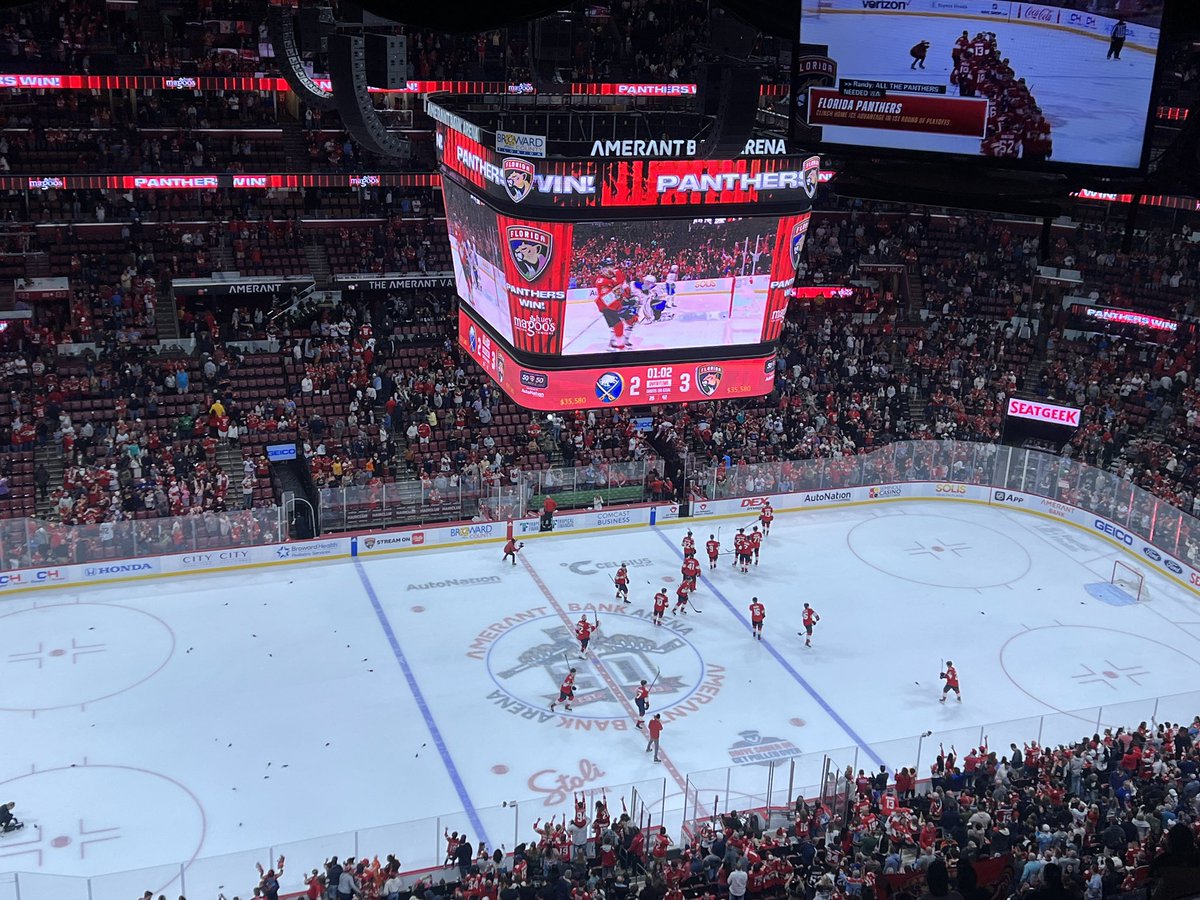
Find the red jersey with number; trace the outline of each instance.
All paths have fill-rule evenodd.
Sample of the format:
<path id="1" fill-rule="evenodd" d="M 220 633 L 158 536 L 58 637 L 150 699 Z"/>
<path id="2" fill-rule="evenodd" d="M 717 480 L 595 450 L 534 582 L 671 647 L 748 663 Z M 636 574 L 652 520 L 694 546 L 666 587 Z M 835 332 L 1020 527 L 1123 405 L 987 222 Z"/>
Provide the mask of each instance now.
<path id="1" fill-rule="evenodd" d="M 685 578 L 695 579 L 700 574 L 701 568 L 700 563 L 693 557 L 688 557 L 682 564 L 681 571 Z"/>
<path id="2" fill-rule="evenodd" d="M 677 602 L 682 603 L 686 602 L 689 593 L 689 589 L 686 583 L 681 583 L 677 589 Z"/>
<path id="3" fill-rule="evenodd" d="M 639 685 L 639 686 L 635 694 L 635 699 L 644 701 L 648 699 L 649 689 L 647 685 Z"/>
<path id="4" fill-rule="evenodd" d="M 765 606 L 761 603 L 751 603 L 749 609 L 751 614 L 752 622 L 757 623 L 762 622 L 765 617 Z"/>
<path id="5" fill-rule="evenodd" d="M 807 627 L 811 627 L 821 619 L 814 609 L 810 607 L 804 610 L 803 615 L 803 624 Z"/>
<path id="6" fill-rule="evenodd" d="M 760 521 L 765 525 L 769 525 L 773 520 L 773 509 L 768 506 L 763 509 L 759 517 Z"/>
<path id="7" fill-rule="evenodd" d="M 655 613 L 660 614 L 664 612 L 669 601 L 669 597 L 665 592 L 661 590 L 655 594 L 654 601 L 654 609 Z"/>
<path id="8" fill-rule="evenodd" d="M 959 684 L 957 673 L 955 667 L 951 666 L 948 666 L 945 675 L 945 679 L 948 686 L 952 688 L 957 688 Z"/>
<path id="9" fill-rule="evenodd" d="M 690 551 L 694 552 L 695 548 L 695 540 L 689 536 L 685 536 L 682 541 L 682 547 L 685 552 Z"/>
<path id="10" fill-rule="evenodd" d="M 740 554 L 749 552 L 749 545 L 748 538 L 742 534 L 738 534 L 734 540 L 734 545 L 736 552 Z"/>
<path id="11" fill-rule="evenodd" d="M 595 302 L 598 308 L 604 310 L 619 311 L 622 305 L 622 295 L 627 289 L 624 273 L 618 272 L 614 276 L 600 275 L 595 277 L 593 284 L 596 294 Z"/>
<path id="12" fill-rule="evenodd" d="M 618 570 L 614 578 L 615 583 L 618 585 L 626 585 L 628 582 L 628 570 L 624 567 L 618 568 Z"/>
<path id="13" fill-rule="evenodd" d="M 761 532 L 752 532 L 748 537 L 748 539 L 751 550 L 756 551 L 761 547 L 762 536 Z"/>
<path id="14" fill-rule="evenodd" d="M 597 626 L 584 620 L 577 625 L 575 631 L 577 638 L 581 641 L 589 639 L 591 635 Z"/>
<path id="15" fill-rule="evenodd" d="M 707 553 L 710 558 L 715 558 L 719 555 L 720 549 L 720 542 L 714 539 L 706 542 L 706 549 Z"/>

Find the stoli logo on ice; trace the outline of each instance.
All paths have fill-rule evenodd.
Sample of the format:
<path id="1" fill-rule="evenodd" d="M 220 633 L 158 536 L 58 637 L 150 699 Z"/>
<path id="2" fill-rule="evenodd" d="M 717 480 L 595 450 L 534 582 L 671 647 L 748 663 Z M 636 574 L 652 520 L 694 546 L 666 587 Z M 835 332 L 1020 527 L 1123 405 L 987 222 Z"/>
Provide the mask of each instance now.
<path id="1" fill-rule="evenodd" d="M 1055 422 L 1077 427 L 1079 423 L 1080 409 L 1047 404 L 1011 398 L 1008 403 L 1007 414 L 1010 416 L 1040 421 Z"/>
<path id="2" fill-rule="evenodd" d="M 557 772 L 551 769 L 544 769 L 534 773 L 527 781 L 528 789 L 545 796 L 544 805 L 548 807 L 557 807 L 566 802 L 569 797 L 589 783 L 604 777 L 606 773 L 590 760 L 585 758 L 579 761 L 579 775 L 569 775 Z"/>

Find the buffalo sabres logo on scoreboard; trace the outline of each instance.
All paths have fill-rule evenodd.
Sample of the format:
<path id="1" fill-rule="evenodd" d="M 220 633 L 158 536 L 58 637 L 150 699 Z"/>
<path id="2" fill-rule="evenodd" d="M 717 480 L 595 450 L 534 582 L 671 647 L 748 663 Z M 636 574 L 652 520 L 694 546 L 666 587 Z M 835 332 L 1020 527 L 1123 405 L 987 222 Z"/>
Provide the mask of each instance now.
<path id="1" fill-rule="evenodd" d="M 724 372 L 720 365 L 712 364 L 697 366 L 696 373 L 696 385 L 705 396 L 711 396 L 718 390 Z"/>
<path id="2" fill-rule="evenodd" d="M 526 281 L 533 282 L 545 271 L 550 260 L 553 246 L 553 235 L 543 229 L 521 225 L 509 225 L 506 232 L 510 255 L 518 271 Z"/>
<path id="3" fill-rule="evenodd" d="M 535 166 L 526 159 L 506 158 L 502 162 L 502 169 L 505 189 L 509 196 L 514 202 L 519 203 L 528 196 L 534 185 Z"/>
<path id="4" fill-rule="evenodd" d="M 471 325 L 468 334 L 469 347 L 472 353 L 478 353 L 478 333 L 475 326 Z"/>
<path id="5" fill-rule="evenodd" d="M 812 156 L 805 160 L 803 164 L 803 185 L 805 192 L 810 199 L 814 197 L 820 180 L 820 156 Z"/>
<path id="6" fill-rule="evenodd" d="M 802 259 L 809 219 L 807 215 L 794 225 L 789 240 L 789 254 L 793 269 L 798 269 Z"/>

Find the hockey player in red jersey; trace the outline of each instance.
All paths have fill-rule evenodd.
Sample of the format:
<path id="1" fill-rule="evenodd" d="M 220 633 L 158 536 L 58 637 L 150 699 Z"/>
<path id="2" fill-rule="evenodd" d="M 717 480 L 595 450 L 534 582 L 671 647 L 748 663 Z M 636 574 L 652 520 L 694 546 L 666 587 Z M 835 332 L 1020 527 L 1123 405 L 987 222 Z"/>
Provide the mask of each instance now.
<path id="1" fill-rule="evenodd" d="M 760 549 L 763 535 L 759 531 L 757 526 L 754 526 L 752 532 L 747 536 L 749 541 L 749 549 L 753 556 L 754 566 L 758 565 Z"/>
<path id="2" fill-rule="evenodd" d="M 668 595 L 665 590 L 660 588 L 654 597 L 653 615 L 652 620 L 655 625 L 661 625 L 669 600 Z"/>
<path id="3" fill-rule="evenodd" d="M 820 621 L 820 616 L 808 603 L 804 603 L 803 607 L 802 620 L 805 630 L 804 634 L 806 639 L 805 644 L 806 647 L 811 647 L 811 640 L 816 623 Z"/>
<path id="4" fill-rule="evenodd" d="M 630 603 L 628 596 L 628 591 L 629 577 L 626 563 L 622 563 L 613 579 L 616 590 L 616 599 L 623 599 L 625 603 Z"/>
<path id="5" fill-rule="evenodd" d="M 696 589 L 697 579 L 701 571 L 701 566 L 699 561 L 695 556 L 691 556 L 684 559 L 681 569 L 682 580 L 690 592 L 694 592 Z"/>
<path id="6" fill-rule="evenodd" d="M 616 269 L 611 259 L 606 259 L 598 275 L 594 278 L 595 300 L 596 305 L 611 332 L 610 349 L 627 349 L 631 346 L 627 333 L 636 322 L 636 313 L 631 314 L 629 303 L 631 296 L 631 287 L 627 281 L 624 273 Z"/>
<path id="7" fill-rule="evenodd" d="M 710 564 L 710 569 L 716 569 L 718 565 L 718 559 L 720 552 L 720 542 L 711 534 L 705 546 Z"/>
<path id="8" fill-rule="evenodd" d="M 675 605 L 672 611 L 673 616 L 681 611 L 685 614 L 687 613 L 689 591 L 686 582 L 681 582 L 677 590 L 677 595 Z"/>
<path id="9" fill-rule="evenodd" d="M 636 727 L 640 729 L 644 727 L 644 718 L 648 708 L 648 698 L 650 690 L 646 680 L 641 679 L 639 686 L 636 690 L 634 699 L 638 710 L 638 715 L 636 723 Z"/>
<path id="10" fill-rule="evenodd" d="M 954 691 L 957 701 L 961 702 L 961 692 L 957 672 L 951 660 L 946 660 L 946 670 L 940 674 L 939 678 L 945 681 L 940 702 L 944 703 L 947 695 L 950 691 Z"/>
<path id="11" fill-rule="evenodd" d="M 516 554 L 524 547 L 524 542 L 518 543 L 514 538 L 509 538 L 504 546 L 503 553 L 502 562 L 511 559 L 512 565 L 516 567 Z"/>
<path id="12" fill-rule="evenodd" d="M 744 574 L 748 572 L 751 559 L 750 539 L 740 528 L 734 539 L 735 559 L 735 565 L 739 566 L 742 573 Z"/>
<path id="13" fill-rule="evenodd" d="M 560 686 L 558 699 L 552 702 L 549 707 L 552 712 L 554 711 L 558 702 L 565 702 L 565 710 L 571 710 L 571 702 L 574 696 L 574 683 L 576 675 L 576 669 L 572 666 Z"/>
<path id="14" fill-rule="evenodd" d="M 762 508 L 759 517 L 759 521 L 762 526 L 764 537 L 769 535 L 770 529 L 774 516 L 773 508 L 769 502 Z"/>
<path id="15" fill-rule="evenodd" d="M 586 653 L 591 636 L 599 627 L 598 617 L 594 622 L 589 622 L 586 616 L 582 616 L 575 628 L 575 634 L 580 643 L 580 658 L 586 658 Z"/>
<path id="16" fill-rule="evenodd" d="M 749 607 L 751 616 L 752 634 L 757 640 L 762 641 L 762 632 L 763 622 L 765 618 L 765 606 L 761 603 L 757 597 L 753 597 Z"/>
<path id="17" fill-rule="evenodd" d="M 696 544 L 692 532 L 689 530 L 682 541 L 682 545 L 683 553 L 685 558 L 690 558 L 696 556 Z"/>

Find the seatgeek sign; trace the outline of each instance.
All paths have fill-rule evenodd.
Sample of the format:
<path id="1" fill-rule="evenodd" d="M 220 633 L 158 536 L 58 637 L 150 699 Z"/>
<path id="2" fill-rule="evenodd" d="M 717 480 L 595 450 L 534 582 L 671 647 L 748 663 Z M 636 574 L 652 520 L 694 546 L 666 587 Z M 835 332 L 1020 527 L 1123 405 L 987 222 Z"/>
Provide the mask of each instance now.
<path id="1" fill-rule="evenodd" d="M 1010 398 L 1008 402 L 1007 416 L 1074 427 L 1078 427 L 1080 423 L 1080 410 L 1076 408 L 1054 405 L 1035 401 Z"/>

